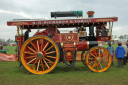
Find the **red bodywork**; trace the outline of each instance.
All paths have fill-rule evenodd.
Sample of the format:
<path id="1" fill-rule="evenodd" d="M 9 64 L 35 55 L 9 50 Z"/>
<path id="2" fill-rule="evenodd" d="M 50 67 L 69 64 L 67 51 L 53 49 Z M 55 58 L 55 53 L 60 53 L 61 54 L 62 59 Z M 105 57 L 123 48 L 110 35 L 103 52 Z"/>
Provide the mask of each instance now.
<path id="1" fill-rule="evenodd" d="M 15 21 L 16 20 L 12 21 L 8 21 L 7 24 L 9 26 L 18 26 L 22 28 L 23 29 L 38 29 L 47 28 L 43 31 L 41 32 L 37 32 L 33 35 L 35 36 L 36 35 L 43 35 L 48 36 L 50 35 L 53 40 L 57 43 L 61 43 L 61 49 L 65 50 L 65 52 L 66 60 L 68 61 L 72 60 L 72 51 L 76 51 L 74 52 L 81 51 L 85 51 L 89 49 L 90 48 L 89 45 L 90 44 L 89 41 L 80 41 L 79 38 L 79 34 L 77 33 L 60 33 L 60 31 L 55 27 L 60 28 L 65 28 L 72 27 L 76 27 L 76 29 L 82 25 L 86 26 L 84 27 L 89 27 L 90 23 L 93 23 L 94 26 L 98 26 L 98 24 L 103 23 L 101 24 L 108 22 L 114 22 L 118 20 L 118 18 L 116 17 L 108 17 L 106 18 L 87 18 L 83 19 L 85 18 L 79 19 L 71 19 L 55 20 L 23 20 L 17 21 L 19 20 Z M 21 47 L 24 42 L 24 37 L 22 36 L 16 36 L 16 40 L 18 44 L 18 47 L 19 51 L 17 52 L 20 52 Z M 107 41 L 111 39 L 111 36 L 97 36 L 97 40 L 95 41 Z M 28 48 L 25 49 L 28 50 Z"/>

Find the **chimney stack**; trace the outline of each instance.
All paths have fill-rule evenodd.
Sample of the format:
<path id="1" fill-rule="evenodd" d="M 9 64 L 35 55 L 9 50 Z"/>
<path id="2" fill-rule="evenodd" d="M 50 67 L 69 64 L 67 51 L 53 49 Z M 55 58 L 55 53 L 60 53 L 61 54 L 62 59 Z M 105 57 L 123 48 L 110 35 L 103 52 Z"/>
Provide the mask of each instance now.
<path id="1" fill-rule="evenodd" d="M 88 17 L 93 17 L 94 13 L 96 12 L 92 11 L 88 11 L 88 13 L 87 11 Z"/>

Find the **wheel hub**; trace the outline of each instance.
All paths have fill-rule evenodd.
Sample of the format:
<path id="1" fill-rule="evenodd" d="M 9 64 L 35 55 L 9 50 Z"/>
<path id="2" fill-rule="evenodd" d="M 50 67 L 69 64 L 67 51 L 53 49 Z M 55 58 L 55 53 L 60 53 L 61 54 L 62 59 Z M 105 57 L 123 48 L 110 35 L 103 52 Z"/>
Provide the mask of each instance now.
<path id="1" fill-rule="evenodd" d="M 42 52 L 38 52 L 37 55 L 38 58 L 42 58 L 43 57 L 43 53 Z"/>
<path id="2" fill-rule="evenodd" d="M 97 61 L 100 62 L 101 62 L 101 58 L 97 58 Z"/>

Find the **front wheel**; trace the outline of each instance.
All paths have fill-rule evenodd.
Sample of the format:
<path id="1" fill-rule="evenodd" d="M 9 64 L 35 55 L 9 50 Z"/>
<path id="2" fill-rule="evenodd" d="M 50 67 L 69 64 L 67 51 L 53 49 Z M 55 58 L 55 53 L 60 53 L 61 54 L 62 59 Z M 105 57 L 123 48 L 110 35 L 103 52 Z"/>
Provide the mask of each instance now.
<path id="1" fill-rule="evenodd" d="M 85 57 L 85 61 L 87 66 L 91 71 L 96 72 L 104 72 L 105 71 L 110 67 L 112 60 L 110 52 L 106 49 L 107 48 L 97 46 L 92 48 L 91 48 L 87 53 Z"/>

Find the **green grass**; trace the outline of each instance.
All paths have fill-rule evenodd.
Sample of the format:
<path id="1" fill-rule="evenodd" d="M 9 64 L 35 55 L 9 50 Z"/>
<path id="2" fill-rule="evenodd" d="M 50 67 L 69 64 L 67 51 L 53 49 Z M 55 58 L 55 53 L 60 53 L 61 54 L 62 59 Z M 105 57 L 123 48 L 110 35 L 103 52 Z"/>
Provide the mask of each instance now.
<path id="1" fill-rule="evenodd" d="M 127 65 L 122 68 L 118 68 L 117 66 L 117 62 L 114 63 L 114 66 L 111 66 L 106 72 L 98 73 L 92 72 L 86 67 L 81 63 L 83 62 L 76 62 L 74 67 L 70 68 L 66 67 L 66 65 L 62 63 L 59 63 L 57 66 L 51 73 L 42 75 L 28 74 L 27 75 L 28 71 L 24 68 L 19 68 L 19 63 L 17 61 L 13 62 L 0 61 L 0 85 L 128 85 L 128 67 Z M 4 46 L 4 49 L 9 49 L 11 50 L 7 51 L 7 54 L 15 54 L 15 50 L 16 46 Z M 118 46 L 116 45 L 111 45 L 115 48 L 114 49 Z M 103 47 L 107 47 L 109 45 L 103 45 Z"/>
<path id="2" fill-rule="evenodd" d="M 3 46 L 4 49 L 9 49 L 9 51 L 7 51 L 7 54 L 16 54 L 15 50 L 16 46 Z"/>
<path id="3" fill-rule="evenodd" d="M 7 62 L 1 61 L 0 64 L 0 85 L 128 85 L 128 67 L 127 65 L 122 68 L 118 68 L 117 66 L 117 62 L 114 63 L 114 66 L 111 66 L 106 72 L 98 73 L 91 72 L 88 68 L 83 65 L 82 62 L 77 62 L 75 63 L 75 67 L 69 68 L 64 65 L 66 64 L 60 63 L 59 63 L 55 69 L 49 74 L 39 75 L 31 74 L 27 74 L 28 71 L 24 68 L 19 68 L 19 63 L 15 61 L 16 62 Z"/>

